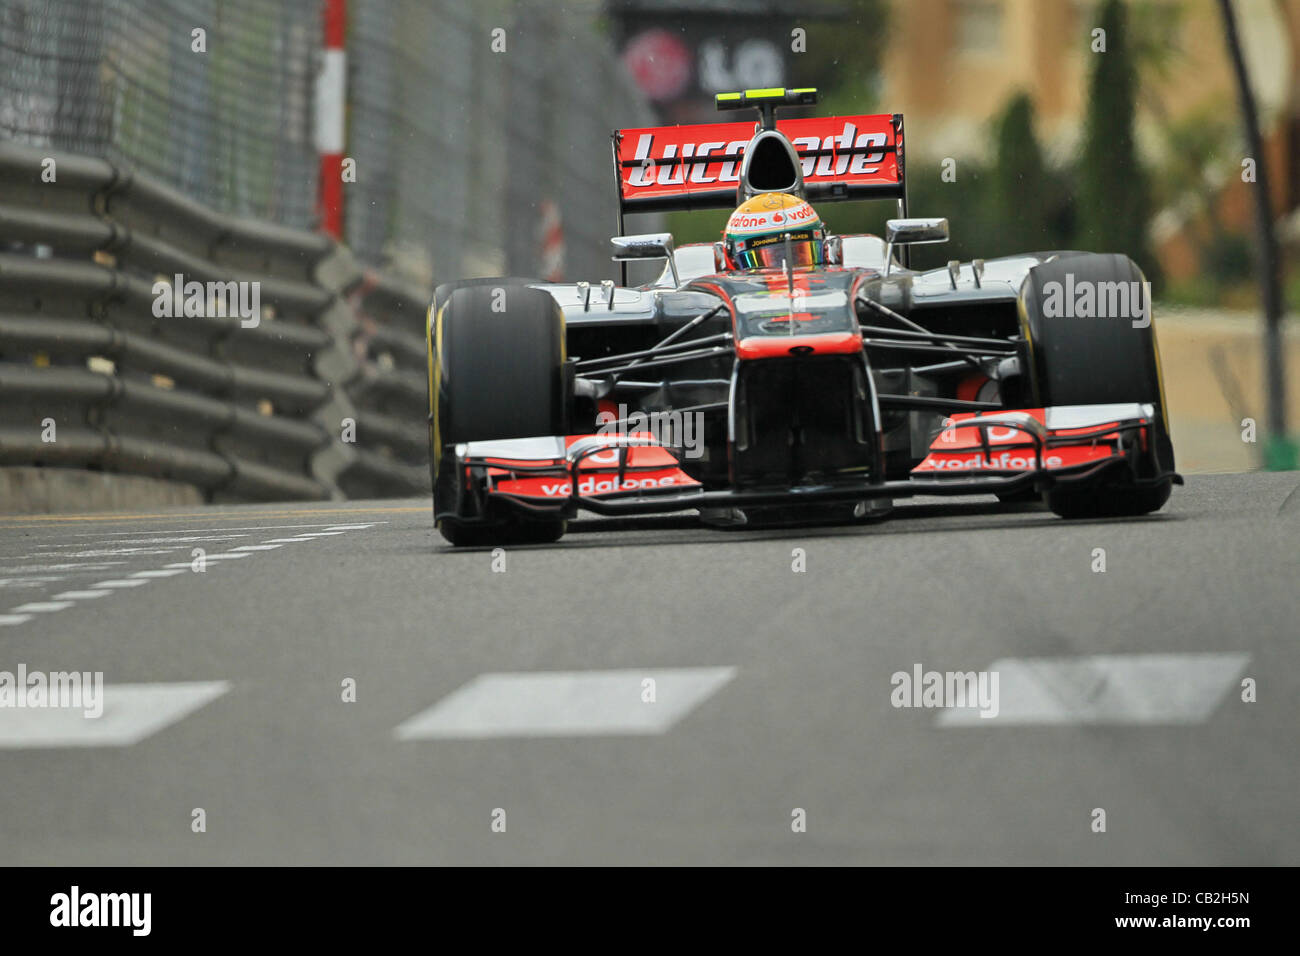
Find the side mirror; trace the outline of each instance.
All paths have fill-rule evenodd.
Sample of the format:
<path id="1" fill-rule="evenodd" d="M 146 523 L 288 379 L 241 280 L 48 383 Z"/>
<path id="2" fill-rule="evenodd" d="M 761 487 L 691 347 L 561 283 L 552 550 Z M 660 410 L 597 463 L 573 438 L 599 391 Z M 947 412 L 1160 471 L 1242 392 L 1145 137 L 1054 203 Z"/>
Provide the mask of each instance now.
<path id="1" fill-rule="evenodd" d="M 715 272 L 719 274 L 725 273 L 731 271 L 733 267 L 724 242 L 716 241 L 713 244 L 714 264 Z"/>
<path id="2" fill-rule="evenodd" d="M 932 243 L 949 241 L 949 226 L 947 218 L 916 218 L 914 219 L 891 219 L 886 222 L 886 242 L 892 245 Z"/>
<path id="3" fill-rule="evenodd" d="M 910 218 L 886 220 L 886 276 L 892 265 L 892 254 L 894 245 L 904 245 L 946 242 L 949 238 L 949 226 L 947 218 Z"/>
<path id="4" fill-rule="evenodd" d="M 667 259 L 672 272 L 675 285 L 681 285 L 674 256 L 674 245 L 671 233 L 656 233 L 627 236 L 616 236 L 611 238 L 611 257 L 613 261 L 619 262 L 652 259 Z"/>

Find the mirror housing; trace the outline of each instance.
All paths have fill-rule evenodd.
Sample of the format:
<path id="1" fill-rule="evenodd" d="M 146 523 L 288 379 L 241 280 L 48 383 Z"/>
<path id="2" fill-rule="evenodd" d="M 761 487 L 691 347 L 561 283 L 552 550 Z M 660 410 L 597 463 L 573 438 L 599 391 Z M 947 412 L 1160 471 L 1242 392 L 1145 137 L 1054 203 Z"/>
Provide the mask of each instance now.
<path id="1" fill-rule="evenodd" d="M 823 240 L 824 260 L 827 265 L 836 266 L 843 266 L 843 246 L 841 237 L 833 235 L 827 237 Z"/>
<path id="2" fill-rule="evenodd" d="M 885 275 L 889 274 L 893 262 L 892 255 L 894 246 L 945 242 L 949 240 L 949 226 L 947 218 L 935 218 L 887 219 L 886 233 Z"/>
<path id="3" fill-rule="evenodd" d="M 680 279 L 674 257 L 674 244 L 672 234 L 668 232 L 625 236 L 616 236 L 611 238 L 611 260 L 619 262 L 660 259 L 667 259 L 672 272 L 675 285 L 680 286 Z"/>
<path id="4" fill-rule="evenodd" d="M 714 264 L 715 272 L 719 274 L 725 273 L 732 270 L 733 266 L 726 248 L 725 243 L 716 240 L 713 244 Z"/>
<path id="5" fill-rule="evenodd" d="M 886 224 L 886 242 L 891 245 L 900 245 L 945 242 L 949 240 L 949 226 L 947 218 L 911 218 L 907 219 L 889 219 Z"/>

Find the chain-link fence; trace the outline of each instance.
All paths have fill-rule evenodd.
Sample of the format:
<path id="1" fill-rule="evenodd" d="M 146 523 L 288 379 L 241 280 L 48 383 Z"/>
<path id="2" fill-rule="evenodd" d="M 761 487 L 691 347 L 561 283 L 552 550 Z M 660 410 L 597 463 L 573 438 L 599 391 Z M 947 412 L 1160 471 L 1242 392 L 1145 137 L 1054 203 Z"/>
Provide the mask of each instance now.
<path id="1" fill-rule="evenodd" d="M 543 276 L 543 209 L 559 210 L 545 253 L 566 277 L 595 279 L 613 274 L 604 247 L 616 215 L 607 136 L 614 127 L 650 123 L 650 116 L 622 71 L 598 20 L 599 4 L 591 0 L 562 3 L 537 0 L 348 0 L 347 155 L 355 161 L 356 181 L 345 183 L 345 238 L 361 260 L 422 284 L 491 273 Z M 146 171 L 214 209 L 300 228 L 316 227 L 319 163 L 314 144 L 314 80 L 321 60 L 322 0 L 0 0 L 0 138 L 95 156 Z"/>
<path id="2" fill-rule="evenodd" d="M 348 186 L 346 211 L 350 243 L 366 261 L 388 260 L 403 271 L 426 270 L 442 282 L 455 277 L 493 274 L 542 275 L 543 210 L 549 204 L 560 212 L 564 274 L 578 279 L 612 276 L 605 243 L 615 224 L 614 180 L 608 151 L 611 129 L 651 122 L 650 115 L 618 63 L 597 19 L 595 2 L 435 0 L 416 4 L 393 0 L 366 0 L 352 3 L 349 42 L 349 150 L 357 161 L 357 184 Z"/>
<path id="3" fill-rule="evenodd" d="M 317 159 L 312 142 L 312 89 L 320 32 L 317 0 L 0 0 L 0 137 L 124 162 L 161 178 L 201 202 L 227 212 L 261 218 L 301 228 L 314 226 Z"/>

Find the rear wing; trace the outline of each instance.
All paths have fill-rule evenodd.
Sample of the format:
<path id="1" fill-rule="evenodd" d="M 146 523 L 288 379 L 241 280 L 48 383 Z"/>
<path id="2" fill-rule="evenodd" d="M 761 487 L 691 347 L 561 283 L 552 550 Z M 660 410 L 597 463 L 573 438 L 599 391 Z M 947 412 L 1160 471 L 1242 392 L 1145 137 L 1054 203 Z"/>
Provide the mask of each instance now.
<path id="1" fill-rule="evenodd" d="M 613 156 L 619 196 L 619 220 L 626 213 L 735 207 L 742 155 L 759 127 L 751 122 L 619 129 L 613 133 Z M 812 202 L 894 198 L 903 204 L 906 198 L 902 113 L 779 120 L 775 127 L 789 139 L 800 157 L 807 199 Z"/>

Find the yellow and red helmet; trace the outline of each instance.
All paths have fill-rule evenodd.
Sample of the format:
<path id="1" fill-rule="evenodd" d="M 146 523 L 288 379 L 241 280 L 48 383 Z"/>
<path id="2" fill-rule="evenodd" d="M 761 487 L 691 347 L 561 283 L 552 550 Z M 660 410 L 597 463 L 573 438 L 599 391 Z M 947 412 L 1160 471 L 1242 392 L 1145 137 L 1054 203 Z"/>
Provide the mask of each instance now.
<path id="1" fill-rule="evenodd" d="M 731 214 L 724 230 L 724 244 L 733 268 L 750 269 L 784 267 L 789 247 L 792 266 L 812 266 L 825 264 L 824 227 L 815 210 L 806 200 L 789 194 L 764 193 L 747 200 Z"/>

